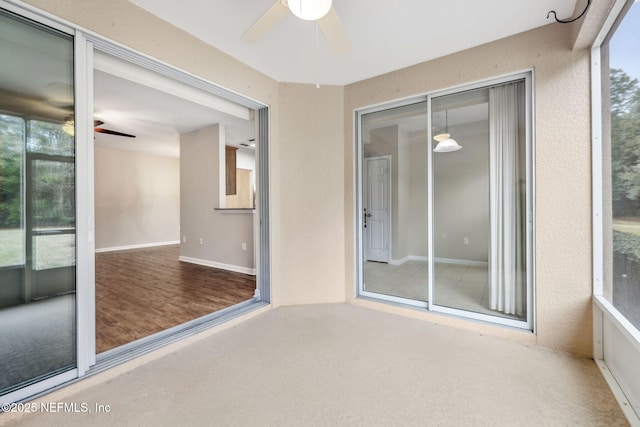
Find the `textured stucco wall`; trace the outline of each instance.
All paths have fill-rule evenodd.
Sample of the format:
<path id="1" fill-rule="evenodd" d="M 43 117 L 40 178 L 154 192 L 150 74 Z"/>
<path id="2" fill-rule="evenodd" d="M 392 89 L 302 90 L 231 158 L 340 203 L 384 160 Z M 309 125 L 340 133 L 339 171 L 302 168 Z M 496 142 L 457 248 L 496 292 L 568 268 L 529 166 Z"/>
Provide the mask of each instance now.
<path id="1" fill-rule="evenodd" d="M 344 249 L 345 239 L 343 226 L 344 198 L 343 139 L 344 127 L 342 119 L 343 87 L 322 86 L 318 89 L 311 85 L 285 83 L 280 85 L 281 137 L 280 161 L 282 182 L 280 207 L 287 217 L 286 234 L 281 241 L 282 246 L 277 248 L 283 259 L 282 284 L 282 304 L 291 304 L 335 302 L 344 302 L 344 278 L 345 264 Z"/>
<path id="2" fill-rule="evenodd" d="M 489 333 L 527 342 L 535 342 L 553 348 L 587 356 L 592 354 L 591 280 L 590 111 L 589 50 L 572 51 L 571 26 L 552 24 L 544 27 L 347 86 L 345 90 L 345 182 L 345 236 L 354 236 L 354 150 L 353 143 L 354 109 L 470 83 L 530 69 L 534 69 L 534 115 L 536 211 L 535 235 L 536 279 L 536 335 L 434 315 L 416 312 L 353 299 L 355 284 L 355 246 L 353 237 L 346 240 L 346 267 L 345 287 L 348 298 L 356 303 Z"/>

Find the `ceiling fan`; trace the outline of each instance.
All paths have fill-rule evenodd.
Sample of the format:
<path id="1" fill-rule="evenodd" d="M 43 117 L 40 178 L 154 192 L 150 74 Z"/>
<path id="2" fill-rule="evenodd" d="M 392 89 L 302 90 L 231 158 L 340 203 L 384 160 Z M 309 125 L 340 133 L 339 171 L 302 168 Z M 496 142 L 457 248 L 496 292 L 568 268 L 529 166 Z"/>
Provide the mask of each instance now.
<path id="1" fill-rule="evenodd" d="M 137 137 L 134 135 L 112 130 L 99 127 L 105 123 L 103 121 L 94 119 L 94 131 L 99 133 L 132 138 Z M 74 136 L 75 131 L 74 118 L 72 114 L 66 117 L 62 125 L 62 130 L 69 135 Z"/>
<path id="2" fill-rule="evenodd" d="M 242 39 L 248 42 L 256 42 L 290 12 L 302 20 L 317 21 L 319 26 L 333 51 L 337 55 L 341 55 L 349 51 L 351 47 L 339 18 L 332 4 L 332 0 L 276 0 L 272 6 L 243 34 Z"/>
<path id="3" fill-rule="evenodd" d="M 136 136 L 131 134 L 124 133 L 108 129 L 105 129 L 98 126 L 100 126 L 104 124 L 104 122 L 100 120 L 94 120 L 94 130 L 95 132 L 100 133 L 118 136 L 133 138 L 137 137 Z"/>

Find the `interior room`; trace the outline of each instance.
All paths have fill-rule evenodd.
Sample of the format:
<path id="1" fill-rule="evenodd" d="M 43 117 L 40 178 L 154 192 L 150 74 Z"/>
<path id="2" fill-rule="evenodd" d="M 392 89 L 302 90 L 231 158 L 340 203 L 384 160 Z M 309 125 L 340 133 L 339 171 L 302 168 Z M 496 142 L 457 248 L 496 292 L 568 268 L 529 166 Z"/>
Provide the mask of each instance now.
<path id="1" fill-rule="evenodd" d="M 179 87 L 177 83 L 96 50 L 93 78 L 96 130 L 94 147 L 95 175 L 96 352 L 102 355 L 105 351 L 118 352 L 125 345 L 252 299 L 256 290 L 253 245 L 253 194 L 255 190 L 255 125 L 249 113 L 242 116 L 229 107 L 230 113 L 215 109 L 216 103 L 224 107 L 218 99 L 207 99 L 207 94 Z M 232 265 L 224 256 L 241 240 L 240 249 L 247 254 Z M 213 223 L 224 223 L 218 229 L 231 227 L 229 220 L 234 216 L 240 216 L 235 227 L 222 238 Z M 217 195 L 222 174 L 226 188 L 227 182 L 239 185 L 227 193 Z M 201 158 L 207 172 L 196 169 L 192 174 L 193 158 Z M 232 157 L 219 155 L 221 151 L 234 153 Z M 200 248 L 189 245 L 194 239 Z M 205 200 L 200 204 L 193 196 Z"/>
<path id="2" fill-rule="evenodd" d="M 640 423 L 640 316 L 640 218 L 638 179 L 640 3 L 634 0 L 444 1 L 372 2 L 364 0 L 258 0 L 254 2 L 139 0 L 0 0 L 0 269 L 0 425 L 210 425 L 635 425 Z M 92 409 L 75 413 L 45 409 L 64 406 Z"/>

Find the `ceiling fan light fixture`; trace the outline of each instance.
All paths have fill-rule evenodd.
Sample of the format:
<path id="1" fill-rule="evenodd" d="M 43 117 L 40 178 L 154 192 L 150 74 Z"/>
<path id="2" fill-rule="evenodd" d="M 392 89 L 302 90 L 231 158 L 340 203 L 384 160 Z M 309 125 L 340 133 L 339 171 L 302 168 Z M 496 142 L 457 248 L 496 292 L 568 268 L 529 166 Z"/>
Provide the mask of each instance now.
<path id="1" fill-rule="evenodd" d="M 288 0 L 288 6 L 290 11 L 297 17 L 304 20 L 313 21 L 323 18 L 330 10 L 332 5 L 332 0 Z"/>
<path id="2" fill-rule="evenodd" d="M 53 82 L 46 85 L 44 91 L 44 95 L 48 103 L 54 106 L 59 107 L 69 107 L 73 106 L 74 102 L 74 97 L 73 86 L 70 84 L 62 82 Z"/>
<path id="3" fill-rule="evenodd" d="M 62 125 L 62 130 L 67 134 L 73 137 L 75 133 L 75 129 L 74 120 L 72 116 L 68 116 L 70 117 L 67 117 Z"/>

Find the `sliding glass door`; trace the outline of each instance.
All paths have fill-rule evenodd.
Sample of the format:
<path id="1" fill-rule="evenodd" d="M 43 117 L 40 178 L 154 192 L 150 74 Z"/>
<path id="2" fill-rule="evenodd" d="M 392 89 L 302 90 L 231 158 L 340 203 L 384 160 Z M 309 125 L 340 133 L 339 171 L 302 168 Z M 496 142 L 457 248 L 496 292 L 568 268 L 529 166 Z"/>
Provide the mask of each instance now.
<path id="1" fill-rule="evenodd" d="M 268 304 L 270 298 L 269 175 L 269 109 L 264 105 L 148 57 L 144 56 L 27 6 L 0 0 L 0 367 L 0 403 L 17 402 L 86 374 L 91 368 L 102 369 Z M 95 184 L 101 179 L 117 192 L 126 186 L 135 203 L 139 201 L 129 182 L 113 188 L 114 170 L 125 178 L 137 174 L 136 166 L 149 164 L 150 152 L 133 154 L 125 134 L 116 131 L 135 118 L 136 148 L 142 152 L 143 138 L 154 143 L 156 152 L 180 152 L 178 135 L 191 135 L 203 144 L 209 156 L 190 151 L 211 180 L 194 179 L 197 185 L 205 184 L 208 200 L 193 200 L 193 204 L 204 203 L 205 211 L 218 204 L 210 185 L 227 171 L 224 156 L 225 145 L 239 145 L 244 151 L 229 168 L 238 170 L 241 204 L 232 205 L 238 212 L 219 212 L 224 204 L 213 212 L 217 222 L 214 229 L 210 221 L 201 220 L 204 226 L 190 231 L 179 227 L 179 208 L 163 213 L 176 220 L 172 239 L 154 235 L 153 243 L 189 243 L 198 257 L 190 254 L 190 261 L 203 261 L 206 267 L 226 267 L 229 275 L 244 275 L 242 293 L 220 285 L 214 290 L 235 299 L 230 302 L 222 297 L 197 308 L 182 306 L 190 319 L 131 347 L 96 360 L 96 327 L 95 250 L 110 229 L 96 229 L 97 207 Z M 180 205 L 176 193 L 193 194 L 192 190 L 172 193 L 155 178 L 167 176 L 166 163 L 177 169 L 179 161 L 155 161 L 155 174 L 144 174 L 147 193 Z M 103 176 L 96 176 L 102 159 L 94 148 L 104 145 L 98 135 L 112 137 L 112 152 L 119 146 L 130 157 L 128 175 L 121 174 L 124 162 L 112 161 Z M 119 219 L 135 223 L 143 232 L 148 230 L 149 220 L 125 203 Z M 229 234 L 239 241 L 238 249 L 231 252 L 215 245 L 228 240 Z M 127 81 L 119 75 L 137 67 L 149 71 Z M 109 69 L 99 75 L 100 52 L 113 57 L 117 63 L 101 63 Z M 149 123 L 150 111 L 165 113 L 156 124 Z M 224 136 L 213 151 L 208 135 Z M 184 111 L 177 117 L 166 109 L 167 104 Z M 176 137 L 176 143 L 168 148 L 162 136 Z M 124 109 L 113 111 L 109 102 L 120 102 Z M 120 78 L 120 86 L 104 84 L 109 79 Z M 113 220 L 113 211 L 102 211 L 102 218 Z M 218 280 L 221 275 L 205 272 L 201 275 Z M 155 230 L 166 231 L 163 223 L 154 222 Z M 145 293 L 139 307 L 149 306 Z M 174 317 L 160 316 L 161 321 L 176 321 Z M 141 102 L 145 98 L 147 110 L 132 102 Z M 186 264 L 175 255 L 173 265 Z M 131 90 L 134 82 L 147 88 Z M 180 128 L 174 135 L 169 123 Z M 193 262 L 184 269 L 199 269 Z M 185 289 L 173 287 L 174 295 Z M 157 97 L 164 87 L 166 97 Z M 226 202 L 224 190 L 219 197 Z"/>
<path id="2" fill-rule="evenodd" d="M 526 185 L 526 128 L 524 96 L 524 80 L 517 81 L 432 98 L 432 121 L 435 134 L 432 139 L 433 153 L 433 224 L 434 230 L 433 259 L 434 305 L 517 320 L 526 320 L 527 302 L 526 248 L 527 244 L 525 215 L 527 210 Z M 447 143 L 456 148 L 449 151 Z"/>
<path id="3" fill-rule="evenodd" d="M 532 230 L 530 226 L 532 213 L 531 144 L 529 111 L 530 73 L 471 87 L 433 94 L 391 106 L 366 110 L 359 114 L 359 133 L 360 205 L 358 214 L 360 295 L 394 302 L 423 307 L 436 311 L 528 329 L 532 329 Z"/>
<path id="4" fill-rule="evenodd" d="M 385 295 L 403 302 L 425 306 L 428 298 L 427 279 L 427 166 L 426 146 L 427 105 L 426 100 L 362 115 L 362 168 L 363 185 L 362 190 L 362 223 L 364 291 Z"/>
<path id="5" fill-rule="evenodd" d="M 0 362 L 3 368 L 0 372 L 0 395 L 14 395 L 29 385 L 52 378 L 65 372 L 71 375 L 76 366 L 76 314 L 75 163 L 75 143 L 73 133 L 74 95 L 73 86 L 73 37 L 6 12 L 0 11 L 0 114 Z"/>

